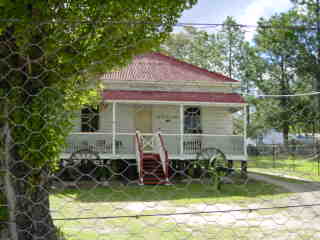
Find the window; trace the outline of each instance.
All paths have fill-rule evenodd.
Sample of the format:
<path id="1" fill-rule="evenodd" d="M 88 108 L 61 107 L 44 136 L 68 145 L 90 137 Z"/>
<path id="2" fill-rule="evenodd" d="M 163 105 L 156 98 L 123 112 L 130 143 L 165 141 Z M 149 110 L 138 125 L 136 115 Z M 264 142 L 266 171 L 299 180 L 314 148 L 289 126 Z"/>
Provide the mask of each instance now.
<path id="1" fill-rule="evenodd" d="M 184 110 L 184 133 L 193 133 L 198 134 L 202 133 L 201 124 L 201 112 L 199 107 L 189 107 Z"/>
<path id="2" fill-rule="evenodd" d="M 87 107 L 81 110 L 81 131 L 84 132 L 93 132 L 98 131 L 99 127 L 99 108 Z"/>

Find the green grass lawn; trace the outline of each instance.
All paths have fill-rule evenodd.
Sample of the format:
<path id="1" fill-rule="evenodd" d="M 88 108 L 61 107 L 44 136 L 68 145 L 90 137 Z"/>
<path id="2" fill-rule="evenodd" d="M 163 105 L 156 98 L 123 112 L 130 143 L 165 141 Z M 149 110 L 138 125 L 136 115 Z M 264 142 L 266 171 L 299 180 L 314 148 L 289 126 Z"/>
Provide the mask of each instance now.
<path id="1" fill-rule="evenodd" d="M 279 159 L 275 159 L 271 156 L 259 156 L 255 157 L 250 157 L 248 167 L 250 171 L 260 172 L 265 173 L 273 173 L 286 175 L 303 178 L 309 180 L 316 181 L 320 181 L 320 164 L 317 159 L 311 160 L 307 160 L 302 158 L 296 157 L 287 158 Z"/>
<path id="2" fill-rule="evenodd" d="M 251 179 L 247 184 L 224 184 L 221 191 L 215 191 L 213 185 L 195 182 L 191 183 L 181 183 L 168 186 L 162 185 L 147 185 L 143 186 L 133 185 L 118 185 L 107 187 L 97 187 L 93 189 L 88 189 L 90 188 L 80 190 L 76 189 L 68 189 L 61 192 L 57 191 L 53 196 L 55 199 L 60 197 L 67 198 L 82 202 L 119 202 L 142 201 L 172 201 L 176 203 L 186 204 L 187 203 L 197 203 L 207 201 L 211 203 L 224 202 L 229 202 L 245 200 L 251 200 L 255 198 L 261 198 L 271 196 L 276 193 L 281 193 L 282 189 L 270 184 L 256 181 Z"/>
<path id="3" fill-rule="evenodd" d="M 235 203 L 238 207 L 256 202 L 271 199 L 284 197 L 289 194 L 282 189 L 273 185 L 262 182 L 254 181 L 250 181 L 245 185 L 224 185 L 222 192 L 214 191 L 212 185 L 200 184 L 201 183 L 179 184 L 168 186 L 127 186 L 121 185 L 106 187 L 101 187 L 82 189 L 70 189 L 62 191 L 58 191 L 50 196 L 50 200 L 53 217 L 56 219 L 78 217 L 90 217 L 123 216 L 123 218 L 92 220 L 79 220 L 73 221 L 59 220 L 55 220 L 55 224 L 64 232 L 67 240 L 102 239 L 211 239 L 250 239 L 246 237 L 249 231 L 258 232 L 257 227 L 222 227 L 213 222 L 204 224 L 191 224 L 187 222 L 181 223 L 169 221 L 169 218 L 163 216 L 153 217 L 124 217 L 127 216 L 134 216 L 146 214 L 157 214 L 172 213 L 190 211 L 200 211 L 193 207 L 201 205 L 212 206 L 215 204 L 229 204 L 234 207 Z M 186 214 L 185 219 L 189 218 Z"/>

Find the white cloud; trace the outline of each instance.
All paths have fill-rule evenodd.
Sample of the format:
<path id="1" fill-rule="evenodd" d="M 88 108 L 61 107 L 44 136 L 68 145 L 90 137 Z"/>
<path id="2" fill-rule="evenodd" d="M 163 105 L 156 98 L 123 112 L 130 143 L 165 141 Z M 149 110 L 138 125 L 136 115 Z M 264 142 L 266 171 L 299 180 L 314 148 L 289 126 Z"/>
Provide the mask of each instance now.
<path id="1" fill-rule="evenodd" d="M 243 15 L 237 17 L 237 19 L 240 24 L 251 25 L 256 25 L 260 17 L 269 17 L 274 14 L 277 13 L 284 12 L 288 10 L 292 7 L 292 3 L 288 0 L 254 0 L 244 11 Z M 250 31 L 246 36 L 247 39 L 252 39 L 253 34 L 254 33 Z"/>

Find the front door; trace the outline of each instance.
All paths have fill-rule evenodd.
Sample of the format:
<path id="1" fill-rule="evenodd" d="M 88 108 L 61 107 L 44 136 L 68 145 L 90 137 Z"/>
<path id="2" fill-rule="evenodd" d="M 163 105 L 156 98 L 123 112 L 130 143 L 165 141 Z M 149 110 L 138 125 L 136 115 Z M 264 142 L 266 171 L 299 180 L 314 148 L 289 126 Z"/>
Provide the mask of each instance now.
<path id="1" fill-rule="evenodd" d="M 142 133 L 152 133 L 152 111 L 151 107 L 146 107 L 148 108 L 139 109 L 135 114 L 135 126 L 136 130 L 141 132 Z"/>

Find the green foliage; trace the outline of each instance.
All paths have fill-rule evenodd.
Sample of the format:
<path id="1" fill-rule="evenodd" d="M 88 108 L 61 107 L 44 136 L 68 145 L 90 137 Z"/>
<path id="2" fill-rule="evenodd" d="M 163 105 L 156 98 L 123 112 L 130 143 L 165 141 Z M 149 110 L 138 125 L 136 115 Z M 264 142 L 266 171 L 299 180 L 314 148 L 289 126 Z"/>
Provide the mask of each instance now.
<path id="1" fill-rule="evenodd" d="M 1 224 L 2 226 L 1 221 L 6 221 L 8 218 L 8 210 L 5 197 L 1 192 L 0 194 L 0 230 L 2 229 Z"/>
<path id="2" fill-rule="evenodd" d="M 253 58 L 256 63 L 256 67 L 253 75 L 257 76 L 256 80 L 253 80 L 261 93 L 269 95 L 291 95 L 301 93 L 312 92 L 314 89 L 314 81 L 316 74 L 309 69 L 318 69 L 315 65 L 313 59 L 316 59 L 308 53 L 309 43 L 308 39 L 315 34 L 309 32 L 304 26 L 304 18 L 302 12 L 294 9 L 285 13 L 273 16 L 268 19 L 260 19 L 255 40 Z M 253 102 L 256 108 L 256 120 L 264 124 L 266 128 L 275 128 L 283 132 L 287 141 L 289 132 L 312 132 L 313 125 L 316 115 L 314 107 L 315 97 L 305 96 L 292 98 L 286 97 L 259 99 Z M 289 26 L 300 26 L 300 28 L 294 28 Z"/>
<path id="3" fill-rule="evenodd" d="M 161 50 L 175 57 L 211 71 L 219 72 L 236 79 L 240 79 L 241 78 L 240 74 L 241 62 L 243 55 L 242 51 L 244 42 L 244 31 L 239 27 L 234 19 L 229 17 L 225 20 L 223 28 L 215 33 L 211 33 L 191 27 L 185 27 L 183 32 L 175 33 L 171 34 L 169 39 L 163 44 Z"/>
<path id="4" fill-rule="evenodd" d="M 190 8 L 197 0 L 187 0 L 177 1 L 165 0 L 149 1 L 143 0 L 121 1 L 102 1 L 98 0 L 86 1 L 63 1 L 53 0 L 47 1 L 37 0 L 11 1 L 1 0 L 0 5 L 0 15 L 4 20 L 0 27 L 0 70 L 2 78 L 0 85 L 1 114 L 0 123 L 4 123 L 7 118 L 4 112 L 5 106 L 9 111 L 9 123 L 16 152 L 20 158 L 28 162 L 29 166 L 39 168 L 46 163 L 52 164 L 58 159 L 66 137 L 71 128 L 72 111 L 85 104 L 98 103 L 101 87 L 98 80 L 101 73 L 116 69 L 128 63 L 136 55 L 147 51 L 157 46 L 165 39 L 184 9 Z"/>

